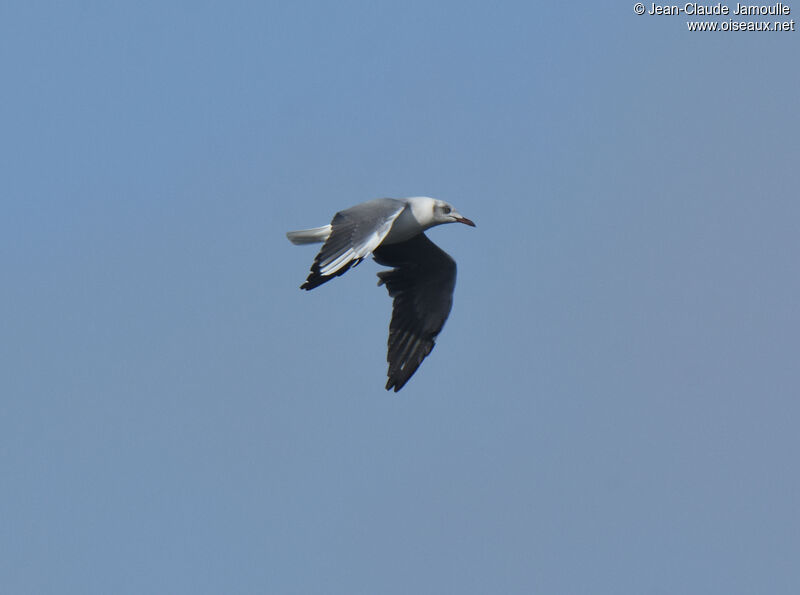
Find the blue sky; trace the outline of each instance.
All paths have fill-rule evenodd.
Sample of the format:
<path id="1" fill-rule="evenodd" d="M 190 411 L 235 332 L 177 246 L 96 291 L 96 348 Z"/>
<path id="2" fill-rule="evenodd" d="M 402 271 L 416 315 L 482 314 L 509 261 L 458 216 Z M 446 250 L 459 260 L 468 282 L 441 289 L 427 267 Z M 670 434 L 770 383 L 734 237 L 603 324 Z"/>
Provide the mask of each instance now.
<path id="1" fill-rule="evenodd" d="M 799 593 L 800 519 L 797 510 L 800 395 L 798 277 L 800 125 L 797 33 L 688 33 L 684 17 L 636 16 L 629 4 L 544 6 L 521 3 L 90 3 L 20 3 L 0 9 L 0 62 L 3 74 L 0 253 L 3 276 L 0 358 L 0 587 L 6 593 L 773 593 Z M 369 262 L 311 293 L 300 291 L 315 249 L 289 245 L 284 231 L 326 224 L 336 210 L 378 196 L 429 195 L 450 201 L 478 227 L 445 226 L 428 234 L 460 264 L 454 308 L 432 354 L 398 396 L 383 391 L 390 303 Z"/>

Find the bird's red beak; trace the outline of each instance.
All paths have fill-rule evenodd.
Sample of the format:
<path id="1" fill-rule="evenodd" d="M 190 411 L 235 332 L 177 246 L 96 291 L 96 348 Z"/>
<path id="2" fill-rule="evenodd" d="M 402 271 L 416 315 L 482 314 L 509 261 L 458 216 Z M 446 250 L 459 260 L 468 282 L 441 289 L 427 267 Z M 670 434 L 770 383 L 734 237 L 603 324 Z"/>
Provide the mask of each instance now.
<path id="1" fill-rule="evenodd" d="M 460 217 L 456 218 L 456 222 L 457 221 L 472 227 L 476 227 L 475 223 L 471 220 L 467 218 L 463 217 Z"/>

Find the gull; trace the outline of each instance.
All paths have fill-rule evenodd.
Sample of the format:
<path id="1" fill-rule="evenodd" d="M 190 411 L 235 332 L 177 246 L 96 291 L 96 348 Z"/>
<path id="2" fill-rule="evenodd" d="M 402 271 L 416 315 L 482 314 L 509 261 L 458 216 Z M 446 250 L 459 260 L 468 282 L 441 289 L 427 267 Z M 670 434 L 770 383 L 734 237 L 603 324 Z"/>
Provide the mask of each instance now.
<path id="1" fill-rule="evenodd" d="M 379 285 L 385 285 L 394 303 L 389 331 L 387 360 L 388 366 L 386 390 L 400 391 L 434 347 L 435 341 L 450 313 L 456 276 L 456 264 L 452 258 L 426 237 L 424 231 L 436 225 L 457 222 L 476 227 L 473 222 L 460 214 L 451 204 L 429 197 L 383 198 L 368 201 L 336 213 L 330 224 L 316 228 L 287 232 L 287 238 L 294 244 L 324 243 L 313 262 L 311 271 L 301 289 L 311 290 L 344 273 L 371 254 L 378 264 L 394 268 L 378 273 Z"/>

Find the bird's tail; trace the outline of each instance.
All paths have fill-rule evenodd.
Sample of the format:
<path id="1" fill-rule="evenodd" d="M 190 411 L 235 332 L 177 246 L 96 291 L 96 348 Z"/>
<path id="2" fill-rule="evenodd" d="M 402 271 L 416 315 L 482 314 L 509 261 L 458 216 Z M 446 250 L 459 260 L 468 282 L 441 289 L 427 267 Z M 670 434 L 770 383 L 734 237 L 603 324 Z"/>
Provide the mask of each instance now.
<path id="1" fill-rule="evenodd" d="M 299 245 L 325 242 L 331 233 L 331 225 L 329 224 L 324 226 L 305 230 L 291 231 L 286 234 L 288 239 L 294 244 Z"/>

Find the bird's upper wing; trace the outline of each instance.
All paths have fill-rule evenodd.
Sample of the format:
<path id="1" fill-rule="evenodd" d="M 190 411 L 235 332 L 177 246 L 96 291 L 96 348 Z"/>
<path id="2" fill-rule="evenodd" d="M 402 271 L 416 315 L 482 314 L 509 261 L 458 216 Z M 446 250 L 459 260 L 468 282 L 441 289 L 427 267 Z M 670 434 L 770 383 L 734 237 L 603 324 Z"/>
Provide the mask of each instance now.
<path id="1" fill-rule="evenodd" d="M 389 364 L 387 390 L 399 391 L 415 372 L 424 359 L 433 349 L 436 337 L 442 329 L 451 309 L 456 276 L 456 262 L 422 233 L 404 242 L 379 246 L 374 253 L 374 258 L 380 264 L 396 268 L 378 273 L 379 284 L 385 284 L 393 301 L 393 311 L 389 332 L 387 360 Z"/>
<path id="2" fill-rule="evenodd" d="M 384 198 L 369 201 L 336 213 L 331 223 L 331 232 L 314 261 L 309 276 L 301 288 L 308 290 L 315 288 L 336 276 L 341 275 L 357 264 L 376 249 L 387 235 L 396 219 L 406 206 L 406 202 L 395 199 Z"/>

